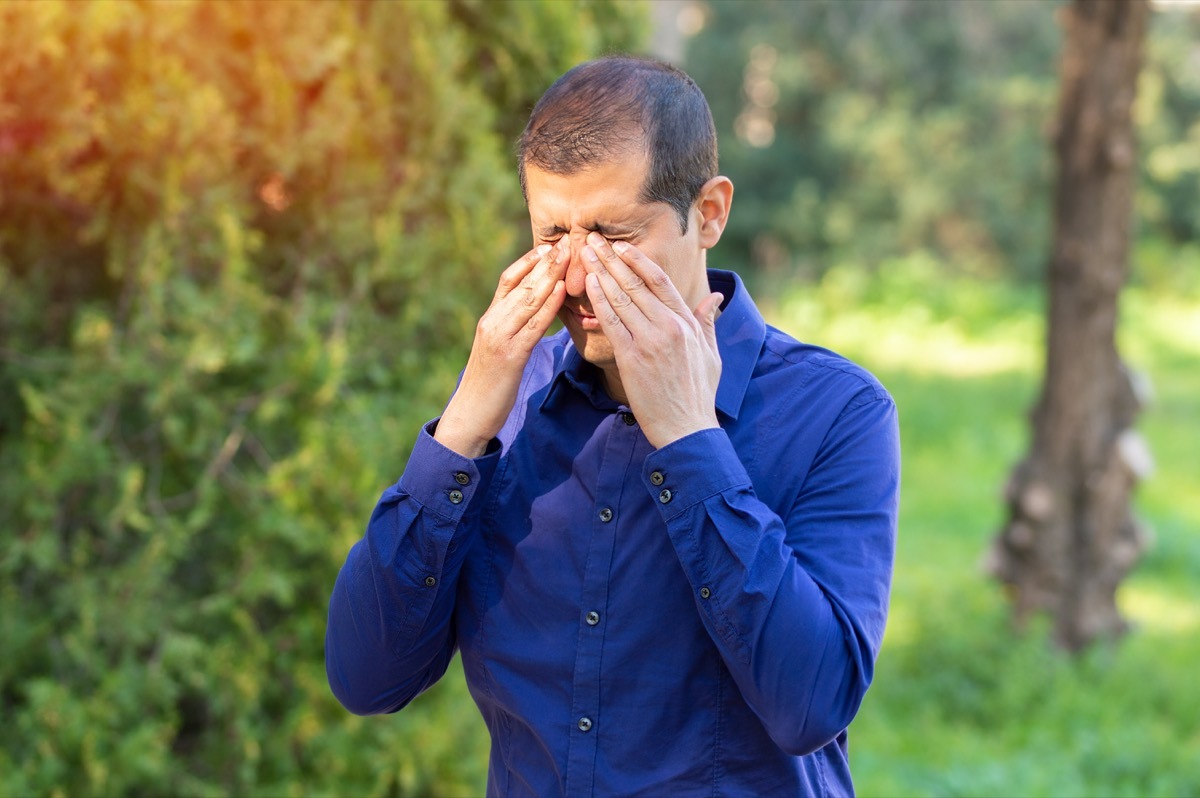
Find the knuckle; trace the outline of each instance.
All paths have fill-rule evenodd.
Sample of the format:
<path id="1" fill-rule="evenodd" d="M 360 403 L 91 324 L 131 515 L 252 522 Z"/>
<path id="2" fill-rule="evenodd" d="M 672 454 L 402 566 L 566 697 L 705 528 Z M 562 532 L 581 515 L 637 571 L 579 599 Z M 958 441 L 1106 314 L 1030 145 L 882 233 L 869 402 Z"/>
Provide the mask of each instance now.
<path id="1" fill-rule="evenodd" d="M 499 282 L 499 288 L 506 292 L 510 291 L 518 285 L 521 279 L 520 272 L 510 267 L 502 273 Z"/>
<path id="2" fill-rule="evenodd" d="M 682 323 L 673 323 L 664 325 L 661 329 L 664 336 L 673 344 L 681 344 L 688 338 L 687 331 L 684 326 L 686 322 Z"/>
<path id="3" fill-rule="evenodd" d="M 476 328 L 476 338 L 485 341 L 490 340 L 493 336 L 494 324 L 490 315 L 486 314 L 478 321 Z"/>

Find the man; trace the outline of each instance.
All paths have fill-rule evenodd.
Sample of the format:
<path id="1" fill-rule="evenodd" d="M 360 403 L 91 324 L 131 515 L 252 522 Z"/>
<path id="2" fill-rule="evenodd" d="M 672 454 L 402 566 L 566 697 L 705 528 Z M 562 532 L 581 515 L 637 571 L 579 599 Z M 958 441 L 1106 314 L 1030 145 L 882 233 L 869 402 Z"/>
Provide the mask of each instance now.
<path id="1" fill-rule="evenodd" d="M 326 656 L 331 689 L 349 710 L 364 714 L 397 711 L 437 680 L 460 649 L 468 684 L 492 736 L 488 792 L 501 795 L 824 795 L 852 793 L 845 732 L 871 680 L 884 628 L 894 544 L 899 464 L 894 402 L 870 374 L 829 351 L 803 344 L 766 325 L 736 274 L 706 269 L 706 251 L 718 242 L 730 213 L 733 185 L 717 173 L 715 133 L 706 100 L 690 78 L 670 66 L 634 58 L 605 58 L 569 70 L 538 102 L 520 142 L 520 166 L 536 247 L 503 272 L 456 391 L 441 417 L 424 427 L 400 482 L 386 491 L 337 579 L 331 603 Z M 566 329 L 543 338 L 556 315 Z"/>

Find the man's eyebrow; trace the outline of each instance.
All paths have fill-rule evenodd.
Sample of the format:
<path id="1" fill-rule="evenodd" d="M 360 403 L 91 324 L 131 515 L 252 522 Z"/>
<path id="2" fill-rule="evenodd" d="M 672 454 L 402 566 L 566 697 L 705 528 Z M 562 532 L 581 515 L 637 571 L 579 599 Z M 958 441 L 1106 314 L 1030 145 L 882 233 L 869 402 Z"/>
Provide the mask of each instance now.
<path id="1" fill-rule="evenodd" d="M 606 225 L 602 223 L 595 223 L 590 226 L 585 226 L 585 229 L 597 232 L 606 238 L 621 237 L 628 236 L 636 232 L 639 228 L 633 225 Z"/>
<path id="2" fill-rule="evenodd" d="M 582 226 L 585 230 L 594 231 L 607 238 L 631 236 L 640 230 L 642 226 L 636 225 L 608 224 L 597 222 L 593 222 Z M 551 238 L 565 234 L 570 231 L 558 225 L 552 225 L 537 229 L 538 235 L 543 238 Z"/>

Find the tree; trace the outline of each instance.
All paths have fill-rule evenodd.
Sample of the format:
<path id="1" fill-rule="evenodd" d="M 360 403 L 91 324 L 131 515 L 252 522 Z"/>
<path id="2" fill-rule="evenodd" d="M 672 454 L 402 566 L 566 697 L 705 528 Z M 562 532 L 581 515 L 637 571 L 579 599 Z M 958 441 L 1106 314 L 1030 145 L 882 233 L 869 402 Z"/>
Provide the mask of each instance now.
<path id="1" fill-rule="evenodd" d="M 274 3 L 174 2 L 0 3 L 0 718 L 0 795 L 286 795 L 475 794 L 486 766 L 486 734 L 463 689 L 425 696 L 400 717 L 364 722 L 338 707 L 325 682 L 322 644 L 328 595 L 336 572 L 381 490 L 397 477 L 416 433 L 446 399 L 498 274 L 529 242 L 510 145 L 534 98 L 571 63 L 633 43 L 637 9 L 606 2 Z"/>
<path id="2" fill-rule="evenodd" d="M 1127 629 L 1116 605 L 1116 589 L 1144 547 L 1145 536 L 1130 507 L 1132 491 L 1149 466 L 1149 453 L 1132 424 L 1144 401 L 1144 389 L 1118 356 L 1115 339 L 1119 295 L 1128 271 L 1136 161 L 1132 114 L 1149 11 L 1148 0 L 1077 0 L 1062 10 L 1065 39 L 1060 69 L 1061 89 L 1054 147 L 1058 167 L 1054 201 L 1055 226 L 1047 277 L 1049 295 L 1047 353 L 1042 393 L 1033 411 L 1031 452 L 1013 470 L 1006 491 L 1009 519 L 993 544 L 991 571 L 1010 589 L 1018 621 L 1042 610 L 1052 615 L 1055 642 L 1068 650 L 1077 650 L 1098 639 L 1118 636 Z"/>

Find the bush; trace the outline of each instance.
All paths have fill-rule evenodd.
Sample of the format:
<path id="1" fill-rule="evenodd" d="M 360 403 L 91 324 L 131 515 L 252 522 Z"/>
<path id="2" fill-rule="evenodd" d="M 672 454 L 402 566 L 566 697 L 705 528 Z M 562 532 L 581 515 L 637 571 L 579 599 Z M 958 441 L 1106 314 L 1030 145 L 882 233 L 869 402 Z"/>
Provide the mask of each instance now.
<path id="1" fill-rule="evenodd" d="M 31 3 L 0 6 L 0 527 L 0 640 L 0 794 L 346 794 L 478 789 L 480 768 L 463 770 L 458 756 L 480 756 L 476 717 L 446 717 L 434 695 L 389 724 L 345 714 L 328 693 L 323 672 L 324 611 L 334 575 L 380 490 L 398 475 L 419 425 L 444 401 L 498 273 L 523 247 L 520 198 L 509 147 L 533 99 L 565 67 L 606 48 L 629 48 L 637 10 L 613 3 L 488 3 L 460 0 L 446 3 Z"/>

